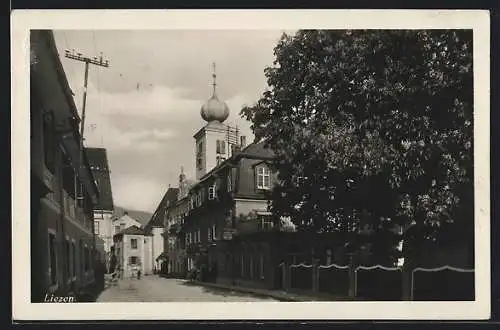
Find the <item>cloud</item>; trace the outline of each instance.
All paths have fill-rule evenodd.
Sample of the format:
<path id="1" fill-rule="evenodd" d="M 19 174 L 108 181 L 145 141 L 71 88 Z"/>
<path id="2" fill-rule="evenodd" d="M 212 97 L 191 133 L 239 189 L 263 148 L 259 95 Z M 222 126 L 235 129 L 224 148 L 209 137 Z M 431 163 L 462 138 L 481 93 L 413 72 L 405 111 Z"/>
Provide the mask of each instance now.
<path id="1" fill-rule="evenodd" d="M 180 166 L 184 166 L 187 177 L 194 178 L 195 158 L 195 142 L 192 136 L 205 124 L 200 115 L 200 107 L 212 94 L 212 61 L 217 62 L 217 93 L 220 99 L 225 100 L 230 109 L 230 115 L 225 123 L 239 128 L 241 135 L 247 135 L 247 141 L 253 141 L 250 123 L 240 118 L 239 112 L 243 105 L 252 104 L 257 101 L 266 87 L 265 66 L 272 64 L 274 47 L 282 31 L 55 31 L 56 42 L 67 77 L 74 94 L 77 109 L 82 109 L 84 67 L 83 63 L 64 58 L 64 48 L 72 48 L 91 57 L 101 52 L 111 61 L 109 69 L 90 65 L 85 125 L 85 145 L 107 148 L 110 165 L 112 186 L 115 204 L 147 211 L 153 211 L 169 183 L 176 187 Z"/>
<path id="2" fill-rule="evenodd" d="M 113 182 L 113 191 L 115 200 L 117 205 L 127 205 L 128 208 L 153 212 L 160 201 L 168 186 L 168 184 L 161 182 L 144 180 L 133 175 L 127 176 L 116 176 L 112 173 L 111 177 Z"/>

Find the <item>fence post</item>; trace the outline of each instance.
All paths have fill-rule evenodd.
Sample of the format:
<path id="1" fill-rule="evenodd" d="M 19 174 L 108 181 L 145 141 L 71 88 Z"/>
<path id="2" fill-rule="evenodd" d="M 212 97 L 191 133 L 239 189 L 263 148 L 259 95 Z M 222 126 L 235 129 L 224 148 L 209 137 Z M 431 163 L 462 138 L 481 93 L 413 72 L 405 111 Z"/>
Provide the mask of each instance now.
<path id="1" fill-rule="evenodd" d="M 350 299 L 351 298 L 355 298 L 356 294 L 355 286 L 357 285 L 355 275 L 355 267 L 352 254 L 350 254 L 349 257 L 349 291 L 348 291 Z"/>
<path id="2" fill-rule="evenodd" d="M 409 265 L 410 264 L 405 262 L 402 267 L 402 300 L 405 301 L 411 301 L 412 299 L 411 294 L 413 282 L 412 279 L 413 272 L 413 268 Z"/>
<path id="3" fill-rule="evenodd" d="M 289 291 L 290 287 L 290 267 L 289 269 L 288 264 L 285 260 L 285 262 L 283 262 L 281 266 L 282 268 L 283 283 L 283 287 L 285 291 Z"/>
<path id="4" fill-rule="evenodd" d="M 319 292 L 319 263 L 317 259 L 313 259 L 312 266 L 312 288 L 313 292 Z"/>

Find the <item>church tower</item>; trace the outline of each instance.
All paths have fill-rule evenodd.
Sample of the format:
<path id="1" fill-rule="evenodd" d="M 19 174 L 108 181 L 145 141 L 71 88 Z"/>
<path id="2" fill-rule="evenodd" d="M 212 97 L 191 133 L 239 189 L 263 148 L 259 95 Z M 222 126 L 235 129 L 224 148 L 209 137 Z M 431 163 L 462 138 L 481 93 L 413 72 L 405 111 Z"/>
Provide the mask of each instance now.
<path id="1" fill-rule="evenodd" d="M 196 158 L 195 162 L 196 166 L 196 179 L 198 180 L 232 155 L 233 149 L 238 143 L 238 132 L 237 128 L 233 128 L 222 123 L 229 117 L 229 108 L 225 102 L 220 101 L 216 93 L 216 81 L 215 64 L 214 62 L 212 75 L 213 79 L 213 90 L 212 95 L 202 107 L 200 112 L 201 116 L 207 123 L 204 127 L 199 130 L 194 136 L 196 143 L 196 148 L 195 152 Z"/>

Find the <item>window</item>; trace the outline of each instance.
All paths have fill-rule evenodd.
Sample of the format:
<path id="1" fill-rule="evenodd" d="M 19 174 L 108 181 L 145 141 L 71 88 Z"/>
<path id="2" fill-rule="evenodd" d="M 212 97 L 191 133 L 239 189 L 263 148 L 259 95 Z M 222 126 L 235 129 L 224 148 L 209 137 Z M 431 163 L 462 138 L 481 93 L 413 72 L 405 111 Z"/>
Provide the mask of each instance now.
<path id="1" fill-rule="evenodd" d="M 80 253 L 79 257 L 80 267 L 80 271 L 79 269 L 80 274 L 83 274 L 84 270 L 84 252 L 85 254 L 83 242 L 80 238 L 79 243 L 79 253 Z"/>
<path id="2" fill-rule="evenodd" d="M 216 153 L 219 154 L 224 154 L 226 153 L 225 148 L 225 141 L 223 140 L 217 140 L 216 143 Z"/>
<path id="3" fill-rule="evenodd" d="M 138 263 L 138 257 L 136 256 L 133 256 L 129 257 L 129 264 L 132 265 L 137 265 Z"/>
<path id="4" fill-rule="evenodd" d="M 69 279 L 71 275 L 71 256 L 69 239 L 66 239 L 65 244 L 65 249 L 66 265 L 65 269 L 67 278 Z"/>
<path id="5" fill-rule="evenodd" d="M 204 142 L 200 141 L 197 146 L 197 166 L 199 170 L 203 169 L 203 143 Z"/>
<path id="6" fill-rule="evenodd" d="M 259 166 L 257 169 L 257 188 L 260 189 L 270 189 L 270 171 L 268 167 L 264 166 Z"/>
<path id="7" fill-rule="evenodd" d="M 271 217 L 269 216 L 259 216 L 257 226 L 258 230 L 262 231 L 269 230 L 273 228 L 273 222 Z"/>
<path id="8" fill-rule="evenodd" d="M 117 225 L 115 227 L 115 234 L 119 233 L 120 231 L 120 227 L 121 226 Z"/>
<path id="9" fill-rule="evenodd" d="M 98 235 L 99 235 L 100 231 L 99 233 L 99 221 L 94 221 L 94 226 L 95 234 Z"/>
<path id="10" fill-rule="evenodd" d="M 232 191 L 232 178 L 230 173 L 227 177 L 227 191 L 230 192 Z"/>
<path id="11" fill-rule="evenodd" d="M 77 275 L 77 271 L 76 254 L 76 247 L 75 242 L 72 242 L 71 246 L 72 254 L 72 277 L 76 277 Z"/>
<path id="12" fill-rule="evenodd" d="M 212 228 L 208 228 L 208 241 L 211 241 L 212 239 Z"/>
<path id="13" fill-rule="evenodd" d="M 137 239 L 131 239 L 131 247 L 132 249 L 136 249 L 138 248 L 137 245 Z"/>
<path id="14" fill-rule="evenodd" d="M 55 234 L 49 234 L 49 266 L 50 284 L 52 285 L 56 285 L 57 283 L 57 269 L 56 248 L 56 241 Z"/>
<path id="15" fill-rule="evenodd" d="M 215 240 L 216 240 L 216 225 L 212 225 L 212 231 L 211 229 L 212 235 L 212 239 Z"/>
<path id="16" fill-rule="evenodd" d="M 120 231 L 124 230 L 125 228 L 125 223 L 121 223 L 120 226 Z"/>
<path id="17" fill-rule="evenodd" d="M 45 164 L 48 170 L 52 173 L 54 173 L 55 165 L 56 149 L 55 145 L 54 128 L 54 117 L 53 113 L 45 113 L 43 123 L 43 140 L 44 156 Z"/>

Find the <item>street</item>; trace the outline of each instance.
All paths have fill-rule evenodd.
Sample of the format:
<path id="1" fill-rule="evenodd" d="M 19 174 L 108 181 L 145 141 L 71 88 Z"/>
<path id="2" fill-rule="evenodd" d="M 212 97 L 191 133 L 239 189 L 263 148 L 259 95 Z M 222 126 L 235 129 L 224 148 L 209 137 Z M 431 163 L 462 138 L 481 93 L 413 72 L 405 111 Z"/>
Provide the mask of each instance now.
<path id="1" fill-rule="evenodd" d="M 272 299 L 268 299 L 256 297 L 246 294 L 202 287 L 197 285 L 193 285 L 184 280 L 174 279 L 168 279 L 154 276 L 145 276 L 138 280 L 134 278 L 121 280 L 114 286 L 108 288 L 98 297 L 97 302 L 164 302 L 175 301 L 198 302 L 244 302 L 275 301 Z"/>

